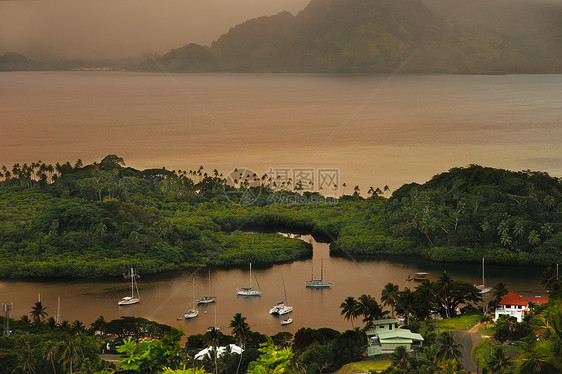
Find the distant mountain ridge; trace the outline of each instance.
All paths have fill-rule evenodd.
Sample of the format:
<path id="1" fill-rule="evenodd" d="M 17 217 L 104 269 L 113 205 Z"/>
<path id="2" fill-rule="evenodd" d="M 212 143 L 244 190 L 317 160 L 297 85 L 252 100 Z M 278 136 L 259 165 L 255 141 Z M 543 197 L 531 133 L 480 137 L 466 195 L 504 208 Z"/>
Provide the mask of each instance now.
<path id="1" fill-rule="evenodd" d="M 192 44 L 170 51 L 159 58 L 160 63 L 171 71 L 202 72 L 221 71 L 244 72 L 312 72 L 335 73 L 368 73 L 392 71 L 414 54 L 414 58 L 403 69 L 407 72 L 483 73 L 562 72 L 562 65 L 556 45 L 560 32 L 543 33 L 546 40 L 533 41 L 508 38 L 513 22 L 498 22 L 499 31 L 472 21 L 473 29 L 447 8 L 445 0 L 427 0 L 433 7 L 433 11 L 419 0 L 313 0 L 295 16 L 287 12 L 252 19 L 232 28 L 209 47 Z M 148 58 L 139 66 L 143 70 L 156 70 L 159 68 Z M 535 32 L 527 33 L 520 30 L 518 35 L 530 35 L 532 39 L 543 35 Z M 467 5 L 468 0 L 450 0 Z M 495 4 L 506 0 L 489 0 Z M 471 14 L 472 20 L 478 20 L 478 16 Z M 538 47 L 529 51 L 530 44 Z M 529 20 L 525 26 L 531 27 Z"/>

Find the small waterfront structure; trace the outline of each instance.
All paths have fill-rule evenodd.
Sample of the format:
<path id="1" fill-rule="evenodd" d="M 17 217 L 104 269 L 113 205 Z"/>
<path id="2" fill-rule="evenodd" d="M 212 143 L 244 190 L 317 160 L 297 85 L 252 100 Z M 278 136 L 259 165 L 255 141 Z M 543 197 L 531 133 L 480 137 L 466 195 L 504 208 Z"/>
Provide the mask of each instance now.
<path id="1" fill-rule="evenodd" d="M 415 282 L 416 281 L 423 281 L 427 279 L 429 274 L 426 272 L 417 272 L 419 273 L 415 273 L 413 278 Z"/>
<path id="2" fill-rule="evenodd" d="M 502 298 L 495 308 L 494 321 L 496 321 L 501 315 L 505 315 L 509 317 L 515 317 L 520 323 L 533 305 L 540 305 L 548 302 L 548 298 L 539 296 L 529 297 L 524 297 L 513 292 L 510 292 Z"/>
<path id="3" fill-rule="evenodd" d="M 366 332 L 368 342 L 367 349 L 367 355 L 372 356 L 392 353 L 396 347 L 403 346 L 405 347 L 407 351 L 412 351 L 416 347 L 421 347 L 424 340 L 420 334 L 414 333 L 407 329 L 397 328 L 397 322 L 393 319 L 386 319 L 382 320 L 377 320 L 373 322 L 374 328 Z"/>

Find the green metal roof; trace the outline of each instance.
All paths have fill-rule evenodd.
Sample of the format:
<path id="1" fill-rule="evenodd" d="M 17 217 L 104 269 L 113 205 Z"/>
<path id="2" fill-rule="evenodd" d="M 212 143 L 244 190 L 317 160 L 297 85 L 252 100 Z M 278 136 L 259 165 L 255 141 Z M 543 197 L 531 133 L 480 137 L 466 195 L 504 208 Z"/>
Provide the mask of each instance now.
<path id="1" fill-rule="evenodd" d="M 391 318 L 392 319 L 387 319 L 375 320 L 371 323 L 375 326 L 380 325 L 395 324 L 397 323 L 396 320 Z"/>
<path id="2" fill-rule="evenodd" d="M 371 330 L 367 332 L 367 335 L 370 336 L 378 335 L 381 342 L 389 340 L 400 339 L 404 339 L 411 343 L 413 341 L 424 341 L 423 337 L 419 334 L 413 333 L 409 330 L 405 329 L 392 329 L 394 330 L 376 332 Z"/>

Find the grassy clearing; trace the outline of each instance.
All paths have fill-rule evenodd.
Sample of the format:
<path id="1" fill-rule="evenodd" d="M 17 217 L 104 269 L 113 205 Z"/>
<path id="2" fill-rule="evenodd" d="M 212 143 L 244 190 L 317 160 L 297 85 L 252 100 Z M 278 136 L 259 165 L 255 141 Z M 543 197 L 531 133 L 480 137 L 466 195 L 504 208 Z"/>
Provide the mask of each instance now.
<path id="1" fill-rule="evenodd" d="M 490 354 L 492 347 L 493 347 L 499 344 L 492 344 L 489 340 L 484 340 L 473 349 L 471 357 L 474 363 L 478 362 L 478 358 L 480 361 L 480 368 L 485 367 L 485 363 Z M 507 356 L 515 359 L 520 356 L 523 352 L 523 347 L 521 343 L 517 345 L 503 345 Z"/>
<path id="2" fill-rule="evenodd" d="M 476 325 L 480 321 L 481 317 L 480 315 L 465 315 L 463 316 L 455 317 L 447 319 L 435 320 L 430 320 L 429 323 L 434 325 L 435 327 L 439 326 L 439 331 L 466 331 Z M 426 331 L 425 325 L 420 332 L 422 333 Z"/>
<path id="3" fill-rule="evenodd" d="M 374 371 L 377 370 L 383 370 L 391 365 L 390 359 L 374 359 L 370 360 L 366 360 L 352 363 L 345 365 L 334 374 L 353 374 L 362 373 L 368 370 Z"/>
<path id="4" fill-rule="evenodd" d="M 481 328 L 479 328 L 478 333 L 479 333 L 484 336 L 490 337 L 494 334 L 495 330 L 494 324 L 490 322 L 490 324 L 489 322 L 486 328 L 483 324 Z"/>

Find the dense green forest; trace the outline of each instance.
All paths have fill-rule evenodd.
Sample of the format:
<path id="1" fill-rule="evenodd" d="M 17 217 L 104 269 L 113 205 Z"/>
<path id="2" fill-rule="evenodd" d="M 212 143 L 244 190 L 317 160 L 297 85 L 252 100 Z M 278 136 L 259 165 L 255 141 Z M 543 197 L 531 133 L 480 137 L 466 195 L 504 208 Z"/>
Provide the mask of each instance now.
<path id="1" fill-rule="evenodd" d="M 251 262 L 261 266 L 311 256 L 311 244 L 268 231 L 306 231 L 329 242 L 332 255 L 416 255 L 440 261 L 478 261 L 485 256 L 488 262 L 543 265 L 562 261 L 562 182 L 541 172 L 515 172 L 472 165 L 437 175 L 425 184 L 406 184 L 389 196 L 389 190 L 371 187 L 366 199 L 357 185 L 353 194 L 325 200 L 317 193 L 303 192 L 298 183 L 271 190 L 272 181 L 268 175 L 241 175 L 229 184 L 218 170 L 207 171 L 202 167 L 190 171 L 158 169 L 138 170 L 126 166 L 120 157 L 111 154 L 99 162 L 84 166 L 81 162 L 50 165 L 41 162 L 3 167 L 0 174 L 0 277 L 97 277 L 122 274 L 131 265 L 146 274 L 198 266 L 238 266 Z"/>

